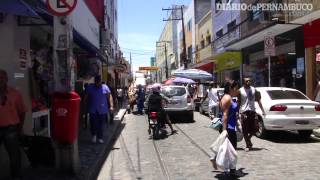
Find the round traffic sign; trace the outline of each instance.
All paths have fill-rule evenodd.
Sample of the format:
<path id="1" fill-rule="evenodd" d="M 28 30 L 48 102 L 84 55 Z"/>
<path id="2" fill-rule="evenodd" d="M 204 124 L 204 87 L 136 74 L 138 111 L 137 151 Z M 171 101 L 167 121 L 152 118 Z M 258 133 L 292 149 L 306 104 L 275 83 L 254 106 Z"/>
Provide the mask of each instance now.
<path id="1" fill-rule="evenodd" d="M 265 46 L 268 47 L 273 47 L 274 45 L 274 38 L 272 37 L 266 37 L 265 40 Z"/>
<path id="2" fill-rule="evenodd" d="M 75 8 L 77 3 L 77 0 L 46 0 L 46 4 L 49 10 L 53 15 L 58 16 L 66 16 L 72 12 Z"/>

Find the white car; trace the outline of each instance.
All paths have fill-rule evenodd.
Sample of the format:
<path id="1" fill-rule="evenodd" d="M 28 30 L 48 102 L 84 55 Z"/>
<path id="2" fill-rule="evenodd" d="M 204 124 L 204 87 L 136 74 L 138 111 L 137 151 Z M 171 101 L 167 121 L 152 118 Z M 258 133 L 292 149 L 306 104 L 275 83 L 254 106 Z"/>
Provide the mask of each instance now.
<path id="1" fill-rule="evenodd" d="M 312 134 L 312 130 L 320 127 L 320 103 L 311 100 L 305 95 L 296 89 L 276 87 L 260 87 L 255 89 L 261 93 L 261 102 L 265 111 L 266 115 L 263 117 L 262 112 L 257 103 L 256 104 L 256 111 L 258 115 L 259 123 L 259 130 L 256 135 L 262 138 L 266 136 L 268 130 L 297 130 L 301 137 L 308 138 Z"/>
<path id="2" fill-rule="evenodd" d="M 171 85 L 167 85 L 169 86 L 162 86 L 161 91 L 162 94 L 168 98 L 168 101 L 165 107 L 165 110 L 170 114 L 176 114 L 180 113 L 185 119 L 186 120 L 192 122 L 194 119 L 194 102 L 189 93 L 187 89 L 187 87 L 183 86 Z"/>

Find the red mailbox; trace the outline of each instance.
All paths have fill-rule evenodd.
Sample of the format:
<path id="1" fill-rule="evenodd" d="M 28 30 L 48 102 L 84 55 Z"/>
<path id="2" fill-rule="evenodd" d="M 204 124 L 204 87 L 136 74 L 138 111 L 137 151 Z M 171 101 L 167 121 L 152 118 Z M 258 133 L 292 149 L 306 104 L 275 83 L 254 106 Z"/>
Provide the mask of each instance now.
<path id="1" fill-rule="evenodd" d="M 55 93 L 53 96 L 53 106 L 52 111 L 53 115 L 52 120 L 52 137 L 59 142 L 64 143 L 74 143 L 78 136 L 78 129 L 80 109 L 80 103 L 81 99 L 79 95 L 75 92 L 68 92 L 66 93 Z"/>

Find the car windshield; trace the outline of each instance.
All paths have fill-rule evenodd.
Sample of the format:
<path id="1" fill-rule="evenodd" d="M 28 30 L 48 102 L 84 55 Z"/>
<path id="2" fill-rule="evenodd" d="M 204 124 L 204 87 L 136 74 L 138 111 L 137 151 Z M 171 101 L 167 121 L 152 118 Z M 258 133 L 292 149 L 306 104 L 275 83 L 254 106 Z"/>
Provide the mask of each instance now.
<path id="1" fill-rule="evenodd" d="M 177 96 L 181 96 L 185 94 L 186 93 L 186 89 L 183 87 L 166 87 L 161 90 L 161 91 L 165 96 L 170 97 Z"/>
<path id="2" fill-rule="evenodd" d="M 308 98 L 298 91 L 286 90 L 268 90 L 267 92 L 272 100 L 290 99 L 296 99 L 307 100 Z"/>

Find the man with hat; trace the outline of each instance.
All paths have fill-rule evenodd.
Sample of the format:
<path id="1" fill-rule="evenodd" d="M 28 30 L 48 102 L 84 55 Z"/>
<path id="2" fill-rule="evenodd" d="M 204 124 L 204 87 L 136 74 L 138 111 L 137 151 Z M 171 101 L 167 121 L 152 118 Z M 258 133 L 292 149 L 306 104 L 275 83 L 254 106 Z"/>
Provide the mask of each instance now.
<path id="1" fill-rule="evenodd" d="M 104 143 L 103 138 L 103 123 L 107 117 L 108 113 L 110 113 L 109 108 L 112 112 L 114 108 L 113 104 L 113 100 L 110 89 L 109 88 L 106 84 L 102 84 L 101 77 L 100 75 L 96 75 L 94 79 L 94 83 L 88 85 L 86 89 L 85 90 L 86 94 L 84 98 L 84 102 L 85 102 L 87 109 L 88 114 L 89 112 L 90 118 L 90 127 L 92 135 L 92 143 L 96 143 L 98 139 L 99 144 L 100 143 Z M 108 106 L 108 102 L 110 102 L 110 109 Z"/>

